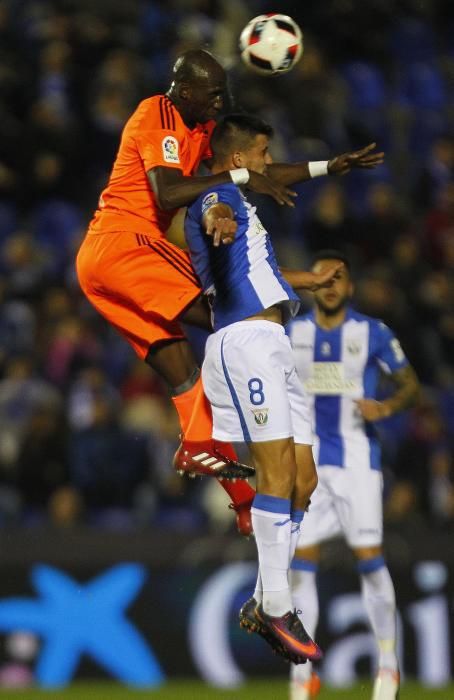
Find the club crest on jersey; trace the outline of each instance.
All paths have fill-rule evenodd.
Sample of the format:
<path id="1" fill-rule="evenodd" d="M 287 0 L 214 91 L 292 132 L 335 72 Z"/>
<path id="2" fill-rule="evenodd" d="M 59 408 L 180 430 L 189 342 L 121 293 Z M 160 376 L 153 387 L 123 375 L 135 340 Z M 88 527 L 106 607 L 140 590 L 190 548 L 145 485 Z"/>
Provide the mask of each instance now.
<path id="1" fill-rule="evenodd" d="M 326 342 L 322 342 L 321 347 L 321 354 L 326 357 L 331 355 L 331 347 L 330 343 Z"/>
<path id="2" fill-rule="evenodd" d="M 217 192 L 211 192 L 204 197 L 202 201 L 202 213 L 203 213 L 212 206 L 216 204 L 219 200 Z"/>
<path id="3" fill-rule="evenodd" d="M 352 341 L 348 343 L 347 348 L 348 352 L 353 355 L 356 355 L 360 353 L 361 348 L 360 344 L 354 341 Z"/>
<path id="4" fill-rule="evenodd" d="M 257 425 L 261 425 L 262 426 L 267 424 L 268 420 L 268 410 L 270 409 L 265 408 L 263 409 L 251 409 L 252 412 L 254 416 L 254 419 Z"/>
<path id="5" fill-rule="evenodd" d="M 172 136 L 167 136 L 162 140 L 162 145 L 163 157 L 166 162 L 173 163 L 179 163 L 179 149 L 178 142 L 176 138 Z"/>
<path id="6" fill-rule="evenodd" d="M 263 225 L 258 218 L 255 223 L 255 231 L 256 235 L 262 235 L 266 234 L 266 230 Z"/>

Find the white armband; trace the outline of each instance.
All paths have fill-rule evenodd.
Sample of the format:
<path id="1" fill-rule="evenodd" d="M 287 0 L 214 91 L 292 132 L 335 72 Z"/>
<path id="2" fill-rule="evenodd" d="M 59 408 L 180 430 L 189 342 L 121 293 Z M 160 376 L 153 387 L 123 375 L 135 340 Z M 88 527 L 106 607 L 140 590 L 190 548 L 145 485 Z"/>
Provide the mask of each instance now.
<path id="1" fill-rule="evenodd" d="M 235 185 L 239 185 L 246 184 L 249 180 L 250 176 L 249 172 L 247 168 L 240 168 L 238 169 L 230 170 L 229 172 L 232 180 Z"/>
<path id="2" fill-rule="evenodd" d="M 328 174 L 328 161 L 312 161 L 308 163 L 308 168 L 311 179 L 319 176 L 323 176 Z"/>

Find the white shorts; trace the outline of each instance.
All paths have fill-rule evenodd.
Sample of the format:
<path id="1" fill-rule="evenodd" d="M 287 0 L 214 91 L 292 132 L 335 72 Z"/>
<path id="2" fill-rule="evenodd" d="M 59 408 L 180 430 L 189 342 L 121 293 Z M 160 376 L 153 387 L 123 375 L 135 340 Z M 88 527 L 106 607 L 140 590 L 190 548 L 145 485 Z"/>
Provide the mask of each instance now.
<path id="1" fill-rule="evenodd" d="M 264 320 L 239 321 L 208 337 L 205 357 L 202 367 L 202 380 L 206 395 L 212 406 L 213 418 L 213 437 L 218 440 L 232 442 L 261 442 L 291 437 L 299 444 L 313 444 L 310 414 L 301 383 L 297 375 L 291 345 L 283 327 L 279 324 Z"/>
<path id="2" fill-rule="evenodd" d="M 312 495 L 308 513 L 305 514 L 298 543 L 299 548 L 310 546 L 342 534 L 350 547 L 369 547 L 381 545 L 383 533 L 383 516 L 382 501 L 383 479 L 381 472 L 364 465 L 353 467 L 322 466 L 317 469 L 319 481 L 317 487 Z"/>

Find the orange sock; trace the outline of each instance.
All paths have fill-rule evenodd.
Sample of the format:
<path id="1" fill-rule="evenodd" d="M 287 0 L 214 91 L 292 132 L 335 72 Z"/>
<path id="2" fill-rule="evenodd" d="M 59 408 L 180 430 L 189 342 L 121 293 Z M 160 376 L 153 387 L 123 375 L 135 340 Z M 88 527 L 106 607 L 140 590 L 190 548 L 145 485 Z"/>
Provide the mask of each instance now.
<path id="1" fill-rule="evenodd" d="M 208 440 L 212 439 L 212 428 L 213 428 L 211 407 L 205 396 L 202 383 L 200 376 L 194 385 L 187 391 L 171 398 L 174 404 L 178 414 L 182 431 L 186 440 L 193 442 Z"/>

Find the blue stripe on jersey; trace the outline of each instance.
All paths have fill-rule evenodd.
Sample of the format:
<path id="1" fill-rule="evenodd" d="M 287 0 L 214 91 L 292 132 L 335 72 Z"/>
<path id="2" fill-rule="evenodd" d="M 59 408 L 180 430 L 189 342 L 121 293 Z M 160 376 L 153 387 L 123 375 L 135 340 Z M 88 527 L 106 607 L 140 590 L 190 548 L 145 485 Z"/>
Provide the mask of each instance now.
<path id="1" fill-rule="evenodd" d="M 370 468 L 381 471 L 381 449 L 377 437 L 373 436 L 375 437 L 369 438 L 370 450 Z"/>
<path id="2" fill-rule="evenodd" d="M 248 313 L 253 314 L 263 310 L 263 306 L 255 289 L 245 275 L 241 284 L 232 284 L 227 288 L 224 283 L 226 281 L 218 282 L 216 286 L 216 296 L 214 304 L 214 330 L 216 331 L 225 326 L 235 323 L 239 320 L 238 309 L 248 309 Z M 218 319 L 222 320 L 221 324 Z"/>
<path id="3" fill-rule="evenodd" d="M 369 358 L 373 357 L 373 349 L 375 345 L 374 329 L 377 327 L 369 323 L 369 336 L 368 341 L 369 345 L 368 352 L 368 360 L 363 373 L 363 394 L 364 398 L 375 398 L 376 394 L 379 375 L 379 370 L 376 363 L 371 363 Z M 377 435 L 375 428 L 371 423 L 365 422 L 365 432 L 368 438 L 370 454 L 370 469 L 381 470 L 381 450 Z"/>
<path id="4" fill-rule="evenodd" d="M 341 396 L 316 396 L 314 401 L 315 423 L 315 432 L 318 425 L 329 426 L 329 434 L 325 434 L 324 440 L 320 440 L 319 457 L 318 461 L 319 465 L 343 465 L 344 457 L 343 441 L 340 432 Z M 314 362 L 339 362 L 341 358 L 341 327 L 327 332 L 317 325 L 315 337 Z"/>
<path id="5" fill-rule="evenodd" d="M 275 262 L 276 262 L 276 259 L 274 250 L 272 246 L 271 240 L 269 236 L 267 236 L 266 243 L 266 248 L 268 252 L 269 258 Z"/>
<path id="6" fill-rule="evenodd" d="M 252 442 L 240 403 L 236 392 L 232 382 L 225 362 L 224 351 L 224 347 L 225 335 L 221 344 L 221 358 L 225 379 L 231 394 L 232 400 L 236 410 L 237 410 L 245 442 L 248 443 Z"/>

